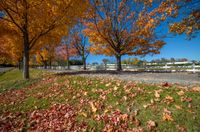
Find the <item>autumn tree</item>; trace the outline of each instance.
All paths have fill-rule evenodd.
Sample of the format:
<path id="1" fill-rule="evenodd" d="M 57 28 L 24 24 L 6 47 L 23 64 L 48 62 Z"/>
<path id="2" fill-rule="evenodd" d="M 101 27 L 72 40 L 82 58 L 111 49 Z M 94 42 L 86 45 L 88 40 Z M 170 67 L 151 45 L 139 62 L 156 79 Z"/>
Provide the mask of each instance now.
<path id="1" fill-rule="evenodd" d="M 80 24 L 80 23 L 76 25 L 71 31 L 71 36 L 72 38 L 71 43 L 72 49 L 73 47 L 76 51 L 77 55 L 81 57 L 83 64 L 83 69 L 86 70 L 86 60 L 89 54 L 89 47 L 90 45 L 88 44 L 87 37 L 82 33 L 82 29 L 84 28 L 82 24 Z"/>
<path id="2" fill-rule="evenodd" d="M 58 46 L 56 50 L 56 53 L 57 59 L 66 61 L 67 63 L 67 67 L 68 71 L 70 68 L 69 61 L 70 59 L 69 46 L 68 44 L 63 44 L 59 46 Z"/>
<path id="3" fill-rule="evenodd" d="M 122 62 L 122 64 L 136 65 L 139 65 L 137 64 L 141 61 L 137 58 L 126 58 L 128 59 L 124 59 Z"/>
<path id="4" fill-rule="evenodd" d="M 46 44 L 45 46 L 36 52 L 36 60 L 39 64 L 43 64 L 45 69 L 46 69 L 48 65 L 49 65 L 51 69 L 52 61 L 54 60 L 56 52 L 55 54 L 55 50 L 56 46 L 55 44 Z"/>
<path id="5" fill-rule="evenodd" d="M 1 37 L 0 40 L 0 48 L 1 46 L 0 51 L 0 64 L 12 63 L 11 62 L 11 61 L 10 58 L 11 60 L 9 53 L 7 51 L 7 47 L 8 41 L 4 38 Z"/>
<path id="6" fill-rule="evenodd" d="M 6 50 L 6 45 L 7 41 L 5 39 L 1 38 L 0 39 L 0 47 L 1 45 L 0 52 L 0 64 L 2 64 L 6 63 L 5 55 L 6 56 L 7 56 L 7 52 L 5 52 Z"/>
<path id="7" fill-rule="evenodd" d="M 107 59 L 102 59 L 103 64 L 104 62 L 105 70 L 107 69 L 107 63 L 110 61 Z"/>
<path id="8" fill-rule="evenodd" d="M 62 42 L 56 49 L 56 54 L 57 58 L 61 59 L 67 62 L 67 68 L 69 71 L 70 67 L 70 63 L 69 65 L 70 57 L 76 56 L 77 54 L 77 50 L 73 47 L 72 47 L 71 43 L 72 39 L 70 34 L 67 38 L 66 35 L 64 38 L 63 36 Z"/>
<path id="9" fill-rule="evenodd" d="M 20 48 L 22 48 L 22 45 L 20 44 L 16 46 L 15 46 L 17 42 L 20 42 L 19 36 L 20 35 L 16 33 L 11 31 L 8 31 L 3 32 L 4 28 L 4 24 L 3 26 L 0 19 L 0 28 L 1 26 L 0 34 L 1 38 L 0 36 L 0 57 L 2 61 L 5 60 L 9 61 L 9 63 L 15 64 L 17 59 L 22 55 L 18 53 L 22 51 L 20 51 Z M 4 33 L 6 32 L 6 34 Z"/>
<path id="10" fill-rule="evenodd" d="M 189 40 L 195 37 L 199 33 L 200 27 L 200 1 L 198 0 L 186 0 L 179 4 L 180 11 L 181 17 L 179 20 L 175 22 L 172 22 L 169 24 L 170 32 L 177 34 L 186 34 Z"/>
<path id="11" fill-rule="evenodd" d="M 155 1 L 153 0 L 109 0 L 111 1 L 105 0 L 91 0 L 91 4 L 93 8 L 91 9 L 89 19 L 85 24 L 88 28 L 83 32 L 88 36 L 90 41 L 92 45 L 91 48 L 91 52 L 98 54 L 102 54 L 110 56 L 115 56 L 117 61 L 117 70 L 122 70 L 121 65 L 121 56 L 126 55 L 139 55 L 154 54 L 158 54 L 160 49 L 162 48 L 165 42 L 159 39 L 157 32 L 157 27 L 159 27 L 161 23 L 165 21 L 170 17 L 175 17 L 178 15 L 179 5 L 178 7 L 179 0 L 174 1 L 168 0 Z"/>
<path id="12" fill-rule="evenodd" d="M 48 50 L 46 48 L 42 48 L 44 49 L 41 49 L 41 51 L 38 51 L 36 55 L 36 59 L 39 64 L 43 64 L 45 69 L 47 68 L 48 56 Z"/>
<path id="13" fill-rule="evenodd" d="M 47 47 L 48 53 L 49 51 L 48 57 L 49 65 L 50 69 L 52 67 L 52 63 L 55 59 L 56 54 L 55 51 L 55 46 L 54 45 L 50 45 Z"/>
<path id="14" fill-rule="evenodd" d="M 0 55 L 1 61 L 5 60 L 5 61 L 10 63 L 11 64 L 18 65 L 20 69 L 20 63 L 22 60 L 22 50 L 21 52 L 22 46 L 22 42 L 21 44 L 20 42 L 19 36 L 18 36 L 15 34 L 8 34 L 6 35 L 2 35 L 0 39 L 0 47 L 1 47 L 0 51 Z M 16 43 L 20 43 L 20 44 L 18 44 Z"/>
<path id="15" fill-rule="evenodd" d="M 83 0 L 64 0 L 60 1 L 50 0 L 1 0 L 0 5 L 0 13 L 1 11 L 0 19 L 1 25 L 0 32 L 6 32 L 7 30 L 19 33 L 21 37 L 23 44 L 23 77 L 27 79 L 29 78 L 29 55 L 31 51 L 35 46 L 39 46 L 38 41 L 45 36 L 53 31 L 65 30 L 66 32 L 63 32 L 62 36 L 67 34 L 67 29 L 69 29 L 75 22 L 77 17 L 80 17 L 85 10 L 87 6 L 87 2 Z"/>
<path id="16" fill-rule="evenodd" d="M 55 31 L 56 30 L 52 31 L 50 31 L 52 32 L 48 34 L 43 37 L 39 40 L 38 41 L 38 45 L 40 46 L 35 46 L 32 51 L 32 52 L 36 53 L 36 59 L 39 64 L 43 64 L 45 69 L 47 68 L 47 65 L 49 65 L 51 69 L 51 67 L 52 61 L 55 59 L 56 55 L 56 50 L 55 50 L 60 44 L 61 40 L 60 36 L 63 34 L 61 30 Z M 63 32 L 65 32 L 64 30 Z"/>
<path id="17" fill-rule="evenodd" d="M 0 51 L 0 55 L 2 56 L 7 53 L 5 52 L 6 50 L 5 43 L 6 45 L 6 40 L 1 37 L 0 40 L 0 47 L 1 45 Z"/>

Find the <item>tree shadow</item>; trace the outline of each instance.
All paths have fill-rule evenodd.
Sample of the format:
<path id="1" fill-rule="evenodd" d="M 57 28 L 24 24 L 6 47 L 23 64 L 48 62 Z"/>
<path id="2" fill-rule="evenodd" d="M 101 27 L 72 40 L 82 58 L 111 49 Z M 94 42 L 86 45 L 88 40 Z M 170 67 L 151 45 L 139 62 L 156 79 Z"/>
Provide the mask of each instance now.
<path id="1" fill-rule="evenodd" d="M 88 74 L 92 74 L 90 75 L 95 74 L 105 74 L 118 75 L 129 74 L 133 74 L 148 73 L 172 73 L 169 71 L 122 71 L 106 70 L 99 70 L 89 71 L 85 70 L 87 71 L 68 71 L 60 73 L 55 74 L 58 75 L 62 76 L 67 75 L 73 75 Z"/>

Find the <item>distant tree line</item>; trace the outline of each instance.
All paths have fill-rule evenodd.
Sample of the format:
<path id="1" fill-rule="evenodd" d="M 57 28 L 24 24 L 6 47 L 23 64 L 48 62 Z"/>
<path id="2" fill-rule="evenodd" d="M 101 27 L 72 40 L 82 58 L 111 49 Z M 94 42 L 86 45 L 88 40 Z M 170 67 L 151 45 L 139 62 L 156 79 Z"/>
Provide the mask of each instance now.
<path id="1" fill-rule="evenodd" d="M 148 62 L 153 63 L 165 63 L 169 62 L 173 63 L 178 62 L 186 62 L 190 61 L 186 58 L 169 58 L 171 59 L 164 58 L 156 59 L 149 61 L 145 60 L 141 60 L 137 58 L 129 58 L 122 60 L 122 64 L 133 65 L 144 65 Z M 196 60 L 192 60 L 189 62 L 192 62 L 196 64 L 198 64 L 200 63 Z"/>
<path id="2" fill-rule="evenodd" d="M 162 59 L 157 59 L 150 61 L 153 63 L 159 63 L 172 62 L 185 62 L 189 60 L 185 58 L 174 59 L 176 58 L 165 59 L 167 58 L 160 58 Z"/>

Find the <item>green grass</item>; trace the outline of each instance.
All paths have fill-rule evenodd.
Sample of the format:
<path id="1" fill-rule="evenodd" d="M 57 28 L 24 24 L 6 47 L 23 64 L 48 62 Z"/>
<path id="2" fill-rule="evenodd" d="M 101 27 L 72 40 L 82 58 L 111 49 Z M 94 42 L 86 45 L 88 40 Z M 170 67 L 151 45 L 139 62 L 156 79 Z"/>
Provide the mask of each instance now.
<path id="1" fill-rule="evenodd" d="M 196 92 L 191 90 L 187 90 L 181 89 L 176 86 L 169 87 L 165 87 L 153 85 L 130 83 L 124 81 L 107 79 L 97 78 L 88 78 L 77 76 L 64 76 L 54 75 L 46 76 L 41 82 L 42 75 L 47 74 L 47 73 L 37 70 L 31 70 L 32 78 L 27 83 L 26 80 L 22 80 L 20 72 L 16 70 L 13 70 L 0 77 L 0 83 L 6 90 L 1 90 L 2 94 L 0 94 L 0 116 L 7 112 L 18 113 L 16 112 L 21 112 L 25 115 L 35 110 L 48 109 L 55 104 L 70 104 L 76 111 L 76 123 L 80 124 L 84 122 L 87 124 L 87 130 L 90 131 L 94 130 L 97 131 L 102 131 L 107 123 L 114 127 L 113 130 L 119 129 L 126 122 L 128 125 L 126 130 L 131 130 L 131 128 L 136 128 L 141 127 L 145 131 L 149 131 L 147 123 L 150 119 L 157 124 L 154 130 L 157 131 L 178 131 L 178 125 L 188 131 L 200 131 L 200 92 Z M 120 111 L 122 115 L 127 113 L 128 117 L 125 121 L 120 118 L 118 124 L 114 125 L 110 122 L 105 122 L 103 117 L 101 121 L 96 119 L 97 116 L 108 116 L 112 118 L 115 111 Z M 172 115 L 171 114 L 172 121 L 163 120 L 163 113 L 164 109 L 171 111 Z M 139 127 L 130 117 L 134 115 L 140 123 Z M 161 90 L 159 99 L 155 97 L 155 90 Z M 169 103 L 165 100 L 167 96 L 173 97 L 173 101 Z M 183 101 L 183 98 L 191 98 L 192 102 Z M 20 94 L 13 94 L 8 91 L 7 90 L 13 91 Z M 94 112 L 91 104 L 92 102 L 96 109 Z M 185 93 L 182 95 L 178 94 L 181 90 Z M 34 83 L 34 87 L 27 87 Z M 28 123 L 28 116 L 27 118 L 23 118 Z M 178 105 L 182 109 L 177 109 Z M 5 82 L 8 78 L 9 82 Z M 147 108 L 143 107 L 147 104 Z M 134 111 L 138 111 L 136 115 Z M 18 82 L 20 79 L 21 83 Z M 29 129 L 26 125 L 27 129 Z"/>
<path id="2" fill-rule="evenodd" d="M 41 70 L 31 69 L 30 70 L 30 78 L 32 78 L 28 80 L 24 80 L 22 76 L 22 71 L 21 71 L 17 69 L 14 69 L 1 75 L 0 76 L 0 93 L 1 93 L 5 91 L 13 89 L 18 89 L 26 87 L 39 81 L 44 75 L 48 74 L 50 74 L 46 72 Z"/>

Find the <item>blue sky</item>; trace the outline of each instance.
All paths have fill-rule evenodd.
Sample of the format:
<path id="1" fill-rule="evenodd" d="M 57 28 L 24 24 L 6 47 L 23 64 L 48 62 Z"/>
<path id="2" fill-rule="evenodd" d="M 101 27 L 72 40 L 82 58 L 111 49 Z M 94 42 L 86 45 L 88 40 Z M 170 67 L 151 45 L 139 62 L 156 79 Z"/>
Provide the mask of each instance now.
<path id="1" fill-rule="evenodd" d="M 200 32 L 195 39 L 194 37 L 192 40 L 186 40 L 186 36 L 184 35 L 179 35 L 175 36 L 172 38 L 168 38 L 164 39 L 166 43 L 166 45 L 161 49 L 160 54 L 154 55 L 153 56 L 149 55 L 146 56 L 142 58 L 138 57 L 138 58 L 148 60 L 146 61 L 151 61 L 152 59 L 167 58 L 172 58 L 170 57 L 177 58 L 186 58 L 190 60 L 199 60 L 200 62 Z M 113 57 L 109 57 L 101 55 L 89 55 L 87 60 L 87 64 L 89 61 L 89 63 L 96 62 L 100 63 L 103 61 L 101 60 L 105 58 L 109 59 L 114 60 L 116 59 Z M 136 56 L 123 56 L 122 59 L 129 58 L 127 57 L 132 57 L 134 58 Z"/>

